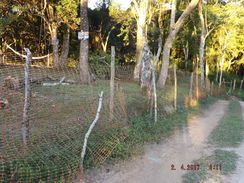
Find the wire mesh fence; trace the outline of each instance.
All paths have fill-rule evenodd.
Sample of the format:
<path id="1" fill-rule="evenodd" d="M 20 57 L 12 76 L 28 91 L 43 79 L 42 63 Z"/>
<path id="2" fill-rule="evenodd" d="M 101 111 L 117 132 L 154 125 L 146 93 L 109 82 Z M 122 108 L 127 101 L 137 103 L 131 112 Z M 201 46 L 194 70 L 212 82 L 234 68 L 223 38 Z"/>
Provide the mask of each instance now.
<path id="1" fill-rule="evenodd" d="M 73 182 L 79 171 L 80 158 L 84 136 L 89 126 L 96 114 L 96 110 L 98 102 L 98 95 L 100 91 L 104 91 L 104 97 L 101 114 L 98 122 L 88 141 L 87 153 L 85 157 L 85 167 L 89 168 L 103 163 L 106 159 L 114 156 L 124 142 L 128 140 L 128 131 L 133 121 L 149 113 L 150 109 L 150 102 L 148 98 L 142 94 L 140 87 L 137 83 L 132 82 L 133 70 L 133 66 L 115 66 L 115 93 L 113 101 L 113 114 L 111 119 L 110 98 L 110 67 L 107 65 L 91 65 L 90 68 L 95 77 L 95 81 L 90 85 L 81 85 L 79 81 L 79 70 L 72 68 L 52 68 L 32 66 L 30 79 L 31 93 L 31 105 L 29 113 L 29 136 L 27 145 L 23 145 L 23 140 L 21 128 L 23 117 L 23 112 L 25 95 L 24 86 L 24 65 L 12 65 L 6 64 L 0 66 L 0 99 L 7 101 L 0 109 L 0 182 Z M 158 112 L 159 118 L 174 112 L 174 98 L 173 71 L 170 71 L 168 80 L 165 90 L 158 90 Z M 177 103 L 178 109 L 188 107 L 190 73 L 178 71 L 178 98 Z M 197 94 L 199 98 L 210 96 L 210 91 L 201 90 L 195 95 L 196 87 L 194 83 L 194 99 Z M 223 91 L 214 85 L 211 87 L 211 95 L 218 95 Z M 147 119 L 149 123 L 154 122 L 150 116 Z M 132 144 L 136 142 L 129 142 Z"/>

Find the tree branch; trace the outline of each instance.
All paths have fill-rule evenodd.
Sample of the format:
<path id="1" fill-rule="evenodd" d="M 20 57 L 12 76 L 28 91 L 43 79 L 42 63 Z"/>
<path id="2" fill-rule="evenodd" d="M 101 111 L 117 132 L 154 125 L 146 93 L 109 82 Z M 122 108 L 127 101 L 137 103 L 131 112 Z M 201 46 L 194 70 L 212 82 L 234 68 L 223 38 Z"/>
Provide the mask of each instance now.
<path id="1" fill-rule="evenodd" d="M 11 47 L 9 47 L 11 46 L 7 44 L 7 48 L 14 52 L 15 54 L 21 57 L 26 59 L 27 57 L 27 56 L 20 53 L 15 50 Z M 52 55 L 53 54 L 48 54 L 48 55 L 36 57 L 32 57 L 32 61 L 33 60 L 43 59 L 48 57 Z"/>

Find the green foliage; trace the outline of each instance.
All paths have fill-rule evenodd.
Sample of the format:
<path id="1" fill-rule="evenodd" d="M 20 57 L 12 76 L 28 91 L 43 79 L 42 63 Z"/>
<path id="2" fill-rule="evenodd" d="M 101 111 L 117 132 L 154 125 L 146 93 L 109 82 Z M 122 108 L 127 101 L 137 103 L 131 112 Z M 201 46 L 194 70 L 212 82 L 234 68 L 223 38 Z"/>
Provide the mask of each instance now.
<path id="1" fill-rule="evenodd" d="M 130 127 L 128 130 L 128 136 L 125 141 L 121 143 L 121 145 L 116 146 L 109 160 L 118 159 L 124 159 L 129 157 L 133 155 L 142 153 L 143 149 L 142 145 L 151 142 L 159 142 L 169 136 L 176 129 L 181 128 L 186 125 L 187 117 L 191 114 L 197 113 L 201 112 L 202 108 L 206 107 L 215 101 L 214 99 L 210 98 L 209 99 L 205 99 L 203 103 L 201 103 L 201 107 L 193 109 L 184 109 L 178 112 L 173 114 L 166 117 L 161 117 L 156 124 L 151 123 L 152 119 L 150 117 L 147 113 L 139 117 L 137 117 L 131 120 Z"/>
<path id="2" fill-rule="evenodd" d="M 89 59 L 89 63 L 93 64 L 97 64 L 108 65 L 110 66 L 111 60 L 111 54 L 102 52 L 102 51 L 98 52 L 94 52 L 90 54 Z M 117 57 L 116 56 L 115 63 L 119 63 L 119 58 Z"/>
<path id="3" fill-rule="evenodd" d="M 210 37 L 207 43 L 207 49 L 206 53 L 211 62 L 211 69 L 214 70 L 217 62 L 219 62 L 223 54 L 225 59 L 224 67 L 223 69 L 227 71 L 232 71 L 240 69 L 240 65 L 244 63 L 244 58 L 243 54 L 244 46 L 244 37 L 243 33 L 244 21 L 243 17 L 244 17 L 243 7 L 240 5 L 234 3 L 230 3 L 223 6 L 221 5 L 214 5 L 209 7 L 209 17 L 213 23 L 215 27 L 213 32 Z M 226 47 L 224 50 L 224 44 L 226 41 Z"/>
<path id="4" fill-rule="evenodd" d="M 67 67 L 72 68 L 78 68 L 78 64 L 79 64 L 78 60 L 72 57 L 70 57 L 69 59 L 68 57 L 67 63 Z"/>
<path id="5" fill-rule="evenodd" d="M 77 28 L 79 21 L 77 10 L 78 8 L 78 1 L 74 0 L 61 0 L 56 4 L 58 5 L 55 5 L 57 13 L 57 18 L 62 19 L 62 23 L 66 24 L 67 25 L 73 29 Z"/>

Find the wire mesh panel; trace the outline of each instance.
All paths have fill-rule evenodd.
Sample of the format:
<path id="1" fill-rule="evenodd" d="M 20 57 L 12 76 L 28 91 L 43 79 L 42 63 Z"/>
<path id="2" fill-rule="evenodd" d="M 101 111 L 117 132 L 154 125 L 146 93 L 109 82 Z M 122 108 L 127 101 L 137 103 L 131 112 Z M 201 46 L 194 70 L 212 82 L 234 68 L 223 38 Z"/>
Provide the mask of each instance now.
<path id="1" fill-rule="evenodd" d="M 94 82 L 90 85 L 81 85 L 79 70 L 72 68 L 51 68 L 36 66 L 31 67 L 30 81 L 31 93 L 31 106 L 29 112 L 29 135 L 27 144 L 23 144 L 23 133 L 21 129 L 23 118 L 24 101 L 25 99 L 24 68 L 23 64 L 15 65 L 4 64 L 0 66 L 0 99 L 6 103 L 0 109 L 0 182 L 72 182 L 79 171 L 81 158 L 81 152 L 85 134 L 96 114 L 98 102 L 98 95 L 100 91 L 104 91 L 104 96 L 101 113 L 98 122 L 89 138 L 84 167 L 88 168 L 101 164 L 108 158 L 112 157 L 114 152 L 127 140 L 129 131 L 132 121 L 141 116 L 149 113 L 150 109 L 150 101 L 141 91 L 140 87 L 137 83 L 131 82 L 133 73 L 133 67 L 129 66 L 116 66 L 115 71 L 115 83 L 112 116 L 110 106 L 110 67 L 105 65 L 91 65 L 90 69 L 94 76 Z M 165 89 L 158 91 L 158 110 L 159 116 L 163 116 L 167 115 L 173 104 L 173 85 L 170 79 Z M 189 89 L 189 75 L 179 72 L 180 84 L 181 88 L 178 92 L 179 98 L 178 102 L 179 106 L 185 107 L 185 98 L 188 97 Z M 153 121 L 149 117 L 147 122 Z"/>

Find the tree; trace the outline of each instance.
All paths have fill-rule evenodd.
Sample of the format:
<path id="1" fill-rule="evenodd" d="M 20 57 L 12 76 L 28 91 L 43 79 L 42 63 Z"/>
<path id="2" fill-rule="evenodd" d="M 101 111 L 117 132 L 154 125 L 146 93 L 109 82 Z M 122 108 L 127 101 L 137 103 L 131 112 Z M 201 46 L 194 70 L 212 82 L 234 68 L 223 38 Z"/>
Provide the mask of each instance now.
<path id="1" fill-rule="evenodd" d="M 110 2 L 107 2 L 104 0 L 103 1 L 102 3 L 98 5 L 96 9 L 92 10 L 89 9 L 88 14 L 89 20 L 89 24 L 90 32 L 92 32 L 91 38 L 93 42 L 97 43 L 97 47 L 103 51 L 105 54 L 107 51 L 107 50 L 110 39 L 111 34 L 114 29 L 115 29 L 116 24 L 117 23 L 112 21 L 112 16 L 110 16 L 110 12 L 111 8 Z"/>
<path id="2" fill-rule="evenodd" d="M 244 26 L 243 22 L 244 22 L 243 16 L 244 16 L 243 8 L 243 4 L 236 2 L 228 3 L 224 5 L 216 5 L 208 7 L 209 14 L 211 14 L 211 20 L 215 25 L 213 32 L 208 40 L 207 44 L 207 48 L 206 55 L 210 63 L 210 69 L 214 71 L 217 67 L 217 74 L 216 81 L 218 81 L 220 86 L 222 83 L 223 72 L 227 71 L 229 72 L 241 70 L 244 58 L 243 52 L 244 48 L 244 38 L 243 31 L 242 27 Z M 220 72 L 218 76 L 218 71 Z"/>
<path id="3" fill-rule="evenodd" d="M 205 44 L 206 40 L 209 35 L 214 29 L 214 27 L 209 30 L 208 28 L 211 24 L 208 25 L 207 20 L 207 12 L 205 9 L 205 19 L 203 13 L 202 1 L 200 0 L 198 4 L 198 10 L 200 19 L 201 27 L 201 32 L 200 41 L 199 52 L 200 70 L 201 78 L 200 76 L 201 83 L 201 87 L 203 87 L 204 83 L 204 58 Z M 206 66 L 207 68 L 207 64 L 206 62 Z"/>
<path id="4" fill-rule="evenodd" d="M 202 0 L 200 0 L 198 4 L 198 8 L 199 14 L 201 25 L 201 34 L 200 39 L 199 54 L 200 68 L 201 80 L 200 78 L 201 82 L 201 87 L 203 87 L 204 83 L 204 51 L 206 32 L 205 20 L 204 20 L 202 4 Z"/>
<path id="5" fill-rule="evenodd" d="M 77 11 L 78 3 L 74 0 L 61 0 L 57 2 L 58 1 L 50 1 L 44 0 L 43 3 L 39 3 L 40 8 L 36 8 L 37 14 L 41 17 L 42 17 L 46 24 L 48 28 L 51 38 L 51 42 L 53 50 L 53 56 L 54 66 L 57 67 L 63 67 L 67 58 L 69 50 L 69 38 L 70 40 L 69 33 L 69 29 L 75 29 L 77 26 L 78 20 L 77 15 L 78 17 Z M 65 25 L 66 30 L 64 34 L 62 52 L 60 58 L 59 57 L 59 45 L 58 32 L 61 25 Z"/>
<path id="6" fill-rule="evenodd" d="M 88 8 L 88 0 L 80 0 L 80 25 L 81 33 L 83 34 L 81 39 L 80 40 L 80 54 L 79 58 L 80 66 L 80 77 L 81 83 L 86 84 L 90 84 L 91 80 L 89 70 L 88 60 L 89 42 L 89 27 L 87 10 Z"/>
<path id="7" fill-rule="evenodd" d="M 136 12 L 137 29 L 136 34 L 136 65 L 134 71 L 134 79 L 138 81 L 139 79 L 141 64 L 141 60 L 140 55 L 145 43 L 147 39 L 147 34 L 146 27 L 147 17 L 149 6 L 150 0 L 143 0 L 139 1 L 133 0 L 135 12 Z"/>
<path id="8" fill-rule="evenodd" d="M 173 42 L 179 31 L 184 24 L 185 20 L 198 4 L 199 0 L 192 0 L 181 15 L 177 21 L 172 28 L 164 44 L 163 50 L 163 54 L 162 58 L 163 62 L 161 70 L 158 81 L 158 87 L 163 88 L 165 85 L 168 74 L 169 59 L 170 55 L 170 51 L 172 47 Z M 173 12 L 170 16 L 174 16 Z M 171 21 L 173 18 L 174 17 L 171 17 Z"/>

